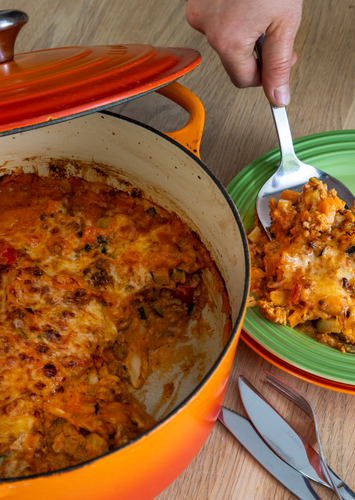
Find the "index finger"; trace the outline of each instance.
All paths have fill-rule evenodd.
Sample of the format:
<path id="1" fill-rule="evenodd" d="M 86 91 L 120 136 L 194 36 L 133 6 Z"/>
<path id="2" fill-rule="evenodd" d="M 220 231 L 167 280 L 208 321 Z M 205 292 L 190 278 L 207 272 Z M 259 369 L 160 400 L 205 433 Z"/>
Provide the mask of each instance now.
<path id="1" fill-rule="evenodd" d="M 261 74 L 256 60 L 254 54 L 254 44 L 251 45 L 238 54 L 232 53 L 219 53 L 220 59 L 232 82 L 236 87 L 240 88 L 253 87 L 261 85 Z"/>

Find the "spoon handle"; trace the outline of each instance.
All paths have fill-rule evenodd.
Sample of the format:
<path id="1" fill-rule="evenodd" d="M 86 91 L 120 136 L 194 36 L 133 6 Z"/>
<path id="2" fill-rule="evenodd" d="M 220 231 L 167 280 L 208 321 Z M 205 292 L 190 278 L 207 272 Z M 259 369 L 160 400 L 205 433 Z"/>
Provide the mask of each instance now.
<path id="1" fill-rule="evenodd" d="M 270 104 L 278 136 L 281 153 L 281 164 L 285 167 L 287 163 L 285 160 L 290 157 L 294 158 L 296 156 L 294 150 L 292 137 L 290 127 L 286 110 L 286 107 L 277 107 Z M 255 52 L 257 61 L 259 65 L 260 69 L 262 69 L 262 51 L 265 34 L 262 34 L 258 39 L 255 44 Z"/>
<path id="2" fill-rule="evenodd" d="M 276 107 L 270 104 L 276 128 L 281 152 L 281 162 L 284 167 L 284 171 L 287 164 L 287 158 L 295 158 L 295 154 L 294 150 L 292 137 L 287 114 L 285 107 Z"/>

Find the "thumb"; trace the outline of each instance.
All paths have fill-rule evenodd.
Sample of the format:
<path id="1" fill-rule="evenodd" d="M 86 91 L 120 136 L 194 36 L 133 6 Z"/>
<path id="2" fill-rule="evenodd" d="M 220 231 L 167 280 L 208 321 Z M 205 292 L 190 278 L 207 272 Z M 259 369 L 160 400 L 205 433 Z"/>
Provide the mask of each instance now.
<path id="1" fill-rule="evenodd" d="M 290 101 L 290 94 L 289 83 L 291 67 L 296 61 L 297 56 L 293 51 L 293 44 L 296 33 L 289 31 L 279 32 L 277 29 L 271 33 L 266 33 L 263 45 L 262 72 L 262 83 L 265 93 L 271 104 L 278 106 L 286 106 Z"/>

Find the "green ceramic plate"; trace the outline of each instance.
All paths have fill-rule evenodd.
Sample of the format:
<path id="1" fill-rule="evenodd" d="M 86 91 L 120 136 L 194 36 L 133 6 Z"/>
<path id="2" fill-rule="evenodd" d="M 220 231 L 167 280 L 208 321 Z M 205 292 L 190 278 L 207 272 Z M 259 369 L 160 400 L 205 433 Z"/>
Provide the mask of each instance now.
<path id="1" fill-rule="evenodd" d="M 355 354 L 344 353 L 321 344 L 304 334 L 288 327 L 277 325 L 265 319 L 259 312 L 257 307 L 248 308 L 245 317 L 243 328 L 255 342 L 282 361 L 307 373 L 329 380 L 355 386 Z M 295 151 L 300 160 L 312 165 L 336 177 L 355 194 L 355 130 L 339 131 L 318 134 L 302 138 L 294 141 Z M 278 147 L 258 158 L 242 171 L 230 184 L 227 189 L 236 205 L 247 232 L 252 229 L 256 196 L 262 186 L 279 166 L 280 158 Z"/>

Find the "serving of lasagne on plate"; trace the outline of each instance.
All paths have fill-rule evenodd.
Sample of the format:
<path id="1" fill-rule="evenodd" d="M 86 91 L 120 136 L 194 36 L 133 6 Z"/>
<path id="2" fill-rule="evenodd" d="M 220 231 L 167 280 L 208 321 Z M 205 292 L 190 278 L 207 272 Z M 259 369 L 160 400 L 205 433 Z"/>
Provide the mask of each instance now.
<path id="1" fill-rule="evenodd" d="M 255 226 L 249 235 L 252 264 L 251 306 L 257 305 L 264 316 L 272 322 L 298 328 L 315 338 L 320 342 L 344 352 L 355 353 L 355 207 L 346 207 L 344 202 L 338 198 L 334 190 L 328 190 L 326 185 L 313 177 L 303 188 L 301 195 L 291 191 L 285 191 L 278 201 L 270 200 L 270 213 L 272 220 L 271 231 L 274 239 L 269 241 L 259 222 L 255 220 Z"/>
<path id="2" fill-rule="evenodd" d="M 90 183 L 75 177 L 58 179 L 42 178 L 32 173 L 1 177 L 0 188 L 0 436 L 0 478 L 32 475 L 64 468 L 101 455 L 130 441 L 154 425 L 155 421 L 134 393 L 144 389 L 147 377 L 164 364 L 174 364 L 174 347 L 189 336 L 200 339 L 211 335 L 211 327 L 201 314 L 207 303 L 213 307 L 203 276 L 203 270 L 213 276 L 213 291 L 222 298 L 224 312 L 229 316 L 229 305 L 223 282 L 208 252 L 193 232 L 175 215 L 146 199 L 136 190 L 121 191 L 97 182 Z M 168 399 L 176 389 L 173 381 L 164 386 L 163 396 Z M 187 373 L 195 363 L 185 355 L 183 369 Z M 226 321 L 224 335 L 227 339 L 232 326 Z"/>

